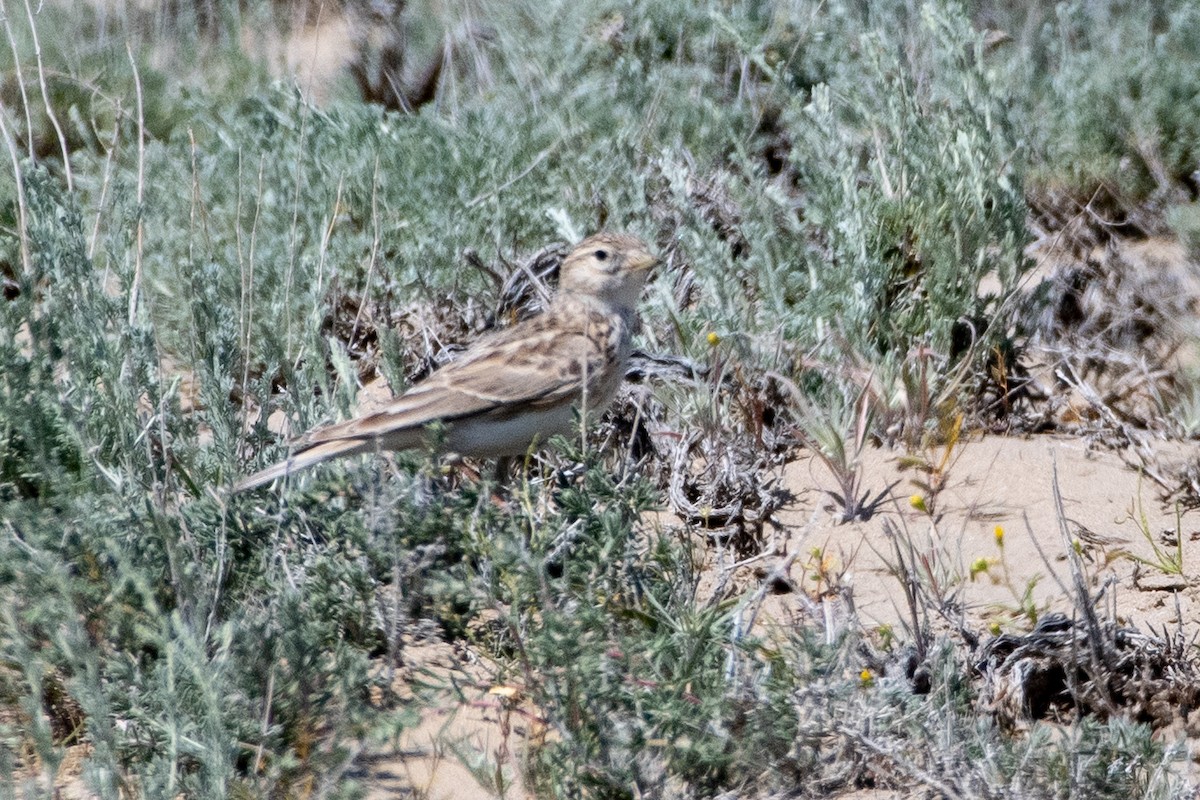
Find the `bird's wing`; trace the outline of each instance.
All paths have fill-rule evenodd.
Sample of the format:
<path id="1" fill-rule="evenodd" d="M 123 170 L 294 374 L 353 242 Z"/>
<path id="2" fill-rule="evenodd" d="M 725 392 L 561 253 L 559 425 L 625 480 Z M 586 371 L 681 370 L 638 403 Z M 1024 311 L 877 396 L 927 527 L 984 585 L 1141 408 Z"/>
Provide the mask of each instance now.
<path id="1" fill-rule="evenodd" d="M 476 342 L 463 356 L 437 371 L 373 413 L 311 432 L 295 444 L 299 451 L 333 441 L 387 439 L 389 447 L 419 446 L 423 428 L 436 421 L 452 421 L 523 408 L 552 406 L 576 401 L 582 396 L 586 377 L 589 390 L 612 370 L 623 333 L 611 317 L 588 309 L 567 307 L 532 318 Z"/>

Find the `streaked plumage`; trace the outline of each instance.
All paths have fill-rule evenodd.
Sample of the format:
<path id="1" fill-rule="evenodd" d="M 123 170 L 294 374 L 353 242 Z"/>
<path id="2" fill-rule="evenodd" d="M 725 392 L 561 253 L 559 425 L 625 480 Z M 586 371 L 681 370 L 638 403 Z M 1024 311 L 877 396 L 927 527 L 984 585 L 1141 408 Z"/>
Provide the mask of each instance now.
<path id="1" fill-rule="evenodd" d="M 427 446 L 426 428 L 437 421 L 446 424 L 444 450 L 457 455 L 481 458 L 524 454 L 531 444 L 573 429 L 576 409 L 585 410 L 589 417 L 600 414 L 611 402 L 622 381 L 636 323 L 636 304 L 649 271 L 656 261 L 643 240 L 624 234 L 602 233 L 583 240 L 565 259 L 560 270 L 559 289 L 544 313 L 479 339 L 461 356 L 373 413 L 309 432 L 294 442 L 292 456 L 239 482 L 233 490 L 245 491 L 331 458 L 383 450 L 397 450 Z"/>

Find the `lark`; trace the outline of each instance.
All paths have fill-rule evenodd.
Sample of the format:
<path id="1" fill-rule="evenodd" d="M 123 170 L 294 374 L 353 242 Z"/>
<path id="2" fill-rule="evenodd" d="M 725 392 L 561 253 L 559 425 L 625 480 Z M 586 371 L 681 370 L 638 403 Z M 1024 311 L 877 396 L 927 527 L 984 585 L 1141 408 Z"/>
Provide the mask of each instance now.
<path id="1" fill-rule="evenodd" d="M 479 339 L 459 357 L 377 410 L 342 423 L 314 429 L 293 442 L 289 458 L 239 481 L 233 491 L 247 491 L 329 459 L 379 451 L 429 447 L 428 427 L 439 422 L 445 427 L 440 443 L 447 456 L 481 458 L 518 456 L 553 436 L 577 430 L 579 415 L 594 419 L 609 405 L 622 383 L 637 322 L 636 306 L 648 274 L 657 261 L 641 238 L 621 233 L 600 233 L 582 240 L 561 264 L 558 291 L 542 313 Z"/>

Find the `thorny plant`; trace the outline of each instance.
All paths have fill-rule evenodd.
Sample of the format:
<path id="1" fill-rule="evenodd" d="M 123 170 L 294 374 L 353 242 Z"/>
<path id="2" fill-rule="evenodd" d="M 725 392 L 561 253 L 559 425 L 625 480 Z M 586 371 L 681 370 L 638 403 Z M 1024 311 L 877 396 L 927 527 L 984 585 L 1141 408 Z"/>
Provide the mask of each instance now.
<path id="1" fill-rule="evenodd" d="M 823 464 L 838 488 L 824 490 L 841 508 L 838 515 L 842 523 L 871 519 L 890 491 L 891 485 L 875 493 L 863 488 L 862 458 L 868 439 L 871 423 L 871 404 L 866 390 L 861 390 L 853 404 L 838 403 L 833 410 L 819 408 L 802 393 L 794 383 L 775 375 L 782 385 L 790 389 L 797 408 L 797 436 L 812 454 Z"/>
<path id="2" fill-rule="evenodd" d="M 909 453 L 900 459 L 900 466 L 923 474 L 912 482 L 921 490 L 925 510 L 934 516 L 937 497 L 945 489 L 951 468 L 959 452 L 965 417 L 958 404 L 967 376 L 964 361 L 950 374 L 942 375 L 936 390 L 931 381 L 931 363 L 937 356 L 926 347 L 918 347 L 898 365 L 885 364 L 880 371 L 866 369 L 843 342 L 844 365 L 836 369 L 821 366 L 821 372 L 832 381 L 850 386 L 858 394 L 853 405 L 843 405 L 836 396 L 831 401 L 834 411 L 816 407 L 792 381 L 780 381 L 790 391 L 798 406 L 799 436 L 834 477 L 840 489 L 828 492 L 842 509 L 842 520 L 869 519 L 894 487 L 894 483 L 874 495 L 861 489 L 861 458 L 867 444 L 874 440 L 903 441 Z M 818 368 L 819 364 L 809 359 L 805 363 Z"/>
<path id="3" fill-rule="evenodd" d="M 944 567 L 941 551 L 942 543 L 934 528 L 925 543 L 918 543 L 906 523 L 902 527 L 886 517 L 882 525 L 892 552 L 883 557 L 892 575 L 900 584 L 904 600 L 901 623 L 906 633 L 905 639 L 915 650 L 917 663 L 923 662 L 928 654 L 928 647 L 934 639 L 932 616 L 942 617 L 970 641 L 975 637 L 967 631 L 956 598 L 956 577 Z"/>

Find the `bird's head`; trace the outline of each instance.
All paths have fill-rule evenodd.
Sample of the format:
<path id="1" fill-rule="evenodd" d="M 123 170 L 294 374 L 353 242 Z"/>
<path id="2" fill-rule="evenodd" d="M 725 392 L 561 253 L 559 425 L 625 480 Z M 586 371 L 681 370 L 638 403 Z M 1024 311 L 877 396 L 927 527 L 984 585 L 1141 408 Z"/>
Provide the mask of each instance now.
<path id="1" fill-rule="evenodd" d="M 613 233 L 599 233 L 584 239 L 569 254 L 560 267 L 559 292 L 577 296 L 590 296 L 623 308 L 635 308 L 649 272 L 658 261 L 644 241 L 632 235 Z"/>

